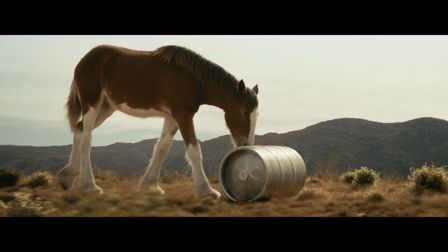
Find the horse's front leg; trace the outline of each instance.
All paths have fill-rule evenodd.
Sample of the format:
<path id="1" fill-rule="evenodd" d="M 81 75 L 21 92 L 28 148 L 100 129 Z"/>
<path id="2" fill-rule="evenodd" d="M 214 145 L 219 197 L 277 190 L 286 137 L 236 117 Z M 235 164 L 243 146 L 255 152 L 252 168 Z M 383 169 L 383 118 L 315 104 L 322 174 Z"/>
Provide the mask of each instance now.
<path id="1" fill-rule="evenodd" d="M 212 198 L 213 199 L 220 199 L 221 193 L 211 187 L 205 174 L 202 161 L 202 154 L 200 145 L 195 135 L 193 120 L 193 116 L 184 116 L 178 119 L 177 117 L 178 126 L 183 138 L 186 148 L 186 158 L 192 168 L 192 176 L 193 180 L 198 196 L 202 199 Z"/>
<path id="2" fill-rule="evenodd" d="M 141 191 L 150 189 L 162 195 L 164 194 L 164 190 L 159 186 L 158 182 L 160 175 L 161 168 L 165 159 L 165 158 L 169 151 L 172 143 L 173 138 L 177 132 L 178 128 L 175 122 L 171 119 L 165 118 L 164 123 L 161 135 L 153 149 L 153 155 L 144 175 L 139 184 L 138 190 Z"/>

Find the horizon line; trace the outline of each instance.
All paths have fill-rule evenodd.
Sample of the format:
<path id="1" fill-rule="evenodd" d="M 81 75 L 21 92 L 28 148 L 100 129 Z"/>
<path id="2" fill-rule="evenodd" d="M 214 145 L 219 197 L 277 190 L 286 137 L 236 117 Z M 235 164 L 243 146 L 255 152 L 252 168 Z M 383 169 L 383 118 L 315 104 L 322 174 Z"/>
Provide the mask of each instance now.
<path id="1" fill-rule="evenodd" d="M 372 123 L 385 124 L 389 124 L 404 123 L 417 120 L 422 120 L 426 119 L 439 120 L 444 121 L 448 123 L 447 120 L 435 117 L 425 116 L 427 117 L 420 117 L 404 121 L 396 122 L 384 122 L 372 121 L 367 119 L 359 118 L 346 117 L 331 119 L 323 121 L 307 126 L 303 128 L 284 132 L 268 132 L 263 134 L 255 135 L 257 137 L 264 136 L 270 134 L 285 134 L 302 130 L 309 128 L 322 123 L 339 120 L 346 120 L 346 119 L 367 121 Z M 9 146 L 32 147 L 57 147 L 70 146 L 73 144 L 69 143 L 68 144 L 58 145 L 26 145 L 4 144 L 0 144 L 0 146 Z M 113 143 L 105 145 L 92 145 L 92 147 L 105 147 L 110 146 L 116 144 L 136 144 L 145 141 L 152 140 L 156 140 L 159 138 L 148 138 L 135 142 L 120 142 L 120 141 Z M 229 134 L 221 135 L 216 137 L 203 140 L 199 140 L 199 142 L 204 142 L 213 140 L 222 137 L 228 137 L 230 133 Z M 178 141 L 183 142 L 183 139 L 178 140 L 173 138 L 173 142 Z"/>

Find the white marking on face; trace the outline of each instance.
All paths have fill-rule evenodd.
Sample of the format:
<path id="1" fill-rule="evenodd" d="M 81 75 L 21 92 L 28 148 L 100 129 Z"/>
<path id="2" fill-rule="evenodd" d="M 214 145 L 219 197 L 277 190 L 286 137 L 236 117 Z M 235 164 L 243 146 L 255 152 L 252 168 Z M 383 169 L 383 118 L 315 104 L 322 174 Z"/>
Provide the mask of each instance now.
<path id="1" fill-rule="evenodd" d="M 254 145 L 255 137 L 255 130 L 258 114 L 258 108 L 257 106 L 250 114 L 250 130 L 248 138 L 248 144 L 250 145 Z"/>

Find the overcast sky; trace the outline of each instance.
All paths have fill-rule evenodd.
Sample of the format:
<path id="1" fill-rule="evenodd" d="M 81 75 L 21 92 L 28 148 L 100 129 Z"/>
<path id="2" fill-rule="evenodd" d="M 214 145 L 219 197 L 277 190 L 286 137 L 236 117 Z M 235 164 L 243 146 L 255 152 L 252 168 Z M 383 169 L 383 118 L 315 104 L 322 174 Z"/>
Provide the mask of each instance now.
<path id="1" fill-rule="evenodd" d="M 0 36 L 0 144 L 35 145 L 60 145 L 71 144 L 71 136 L 65 118 L 64 106 L 76 64 L 92 48 L 100 44 L 110 44 L 142 50 L 152 50 L 167 44 L 186 46 L 223 67 L 238 79 L 244 79 L 246 85 L 259 85 L 260 114 L 255 134 L 264 134 L 270 132 L 285 132 L 304 128 L 319 122 L 344 117 L 360 118 L 382 122 L 400 122 L 422 117 L 448 118 L 448 36 Z M 157 118 L 139 119 L 117 112 L 94 132 L 93 145 L 104 145 L 116 142 L 135 142 L 159 136 L 163 120 Z M 222 111 L 214 107 L 202 106 L 195 118 L 196 132 L 201 141 L 230 133 L 226 129 Z M 180 133 L 175 138 L 180 139 Z"/>

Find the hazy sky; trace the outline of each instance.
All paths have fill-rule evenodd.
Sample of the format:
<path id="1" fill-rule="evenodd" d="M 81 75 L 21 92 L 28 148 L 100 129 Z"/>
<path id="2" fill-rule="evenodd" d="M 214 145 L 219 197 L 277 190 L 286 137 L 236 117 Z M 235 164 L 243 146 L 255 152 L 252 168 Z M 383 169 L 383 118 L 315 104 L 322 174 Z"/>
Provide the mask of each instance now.
<path id="1" fill-rule="evenodd" d="M 246 85 L 259 85 L 260 114 L 255 134 L 274 132 L 285 132 L 304 128 L 322 121 L 345 117 L 361 118 L 381 122 L 399 122 L 421 117 L 448 118 L 448 36 L 0 36 L 0 144 L 39 145 L 56 145 L 71 144 L 71 136 L 65 118 L 64 106 L 76 64 L 93 47 L 100 44 L 110 44 L 142 50 L 152 50 L 164 45 L 171 44 L 186 46 L 223 67 L 239 79 L 244 79 Z M 93 145 L 103 145 L 118 142 L 134 142 L 159 136 L 163 120 L 158 118 L 139 119 L 117 112 L 94 132 Z M 229 133 L 226 128 L 222 110 L 214 107 L 202 106 L 195 118 L 196 132 L 201 141 Z M 180 140 L 180 133 L 175 137 Z"/>

